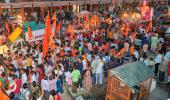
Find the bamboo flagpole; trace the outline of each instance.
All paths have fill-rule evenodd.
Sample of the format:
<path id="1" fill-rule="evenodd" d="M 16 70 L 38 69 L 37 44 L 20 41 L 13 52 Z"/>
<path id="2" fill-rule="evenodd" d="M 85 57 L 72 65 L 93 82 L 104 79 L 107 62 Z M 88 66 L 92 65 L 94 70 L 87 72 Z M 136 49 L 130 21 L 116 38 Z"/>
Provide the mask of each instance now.
<path id="1" fill-rule="evenodd" d="M 44 4 L 41 4 L 41 15 L 44 19 Z"/>
<path id="2" fill-rule="evenodd" d="M 106 0 L 104 0 L 104 13 L 106 10 Z"/>
<path id="3" fill-rule="evenodd" d="M 33 17 L 34 9 L 34 4 L 32 2 L 32 6 L 31 13 Z"/>
<path id="4" fill-rule="evenodd" d="M 62 23 L 62 14 L 61 9 L 62 11 L 61 0 L 60 3 L 60 8 L 59 6 L 60 12 L 60 17 L 59 15 L 60 19 L 59 24 L 60 24 L 60 28 L 59 36 L 59 40 L 61 40 L 61 36 L 60 35 L 61 35 Z"/>
<path id="5" fill-rule="evenodd" d="M 53 2 L 51 2 L 51 6 L 50 8 L 51 12 L 51 16 L 53 13 Z"/>
<path id="6" fill-rule="evenodd" d="M 11 15 L 13 16 L 13 9 L 12 4 L 10 7 L 11 11 Z"/>

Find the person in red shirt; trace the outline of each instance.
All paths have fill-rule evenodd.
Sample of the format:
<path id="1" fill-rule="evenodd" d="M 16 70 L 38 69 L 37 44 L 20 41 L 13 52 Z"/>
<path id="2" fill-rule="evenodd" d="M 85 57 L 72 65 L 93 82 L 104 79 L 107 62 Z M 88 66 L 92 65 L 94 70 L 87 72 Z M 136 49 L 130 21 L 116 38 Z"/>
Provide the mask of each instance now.
<path id="1" fill-rule="evenodd" d="M 39 86 L 41 83 L 41 81 L 44 77 L 43 65 L 41 65 L 43 64 L 39 65 L 38 71 L 39 75 L 38 82 Z"/>
<path id="2" fill-rule="evenodd" d="M 20 90 L 22 83 L 21 79 L 17 78 L 14 79 L 16 80 L 14 80 L 16 84 L 16 88 L 14 92 L 15 95 L 16 93 L 16 95 L 20 93 Z"/>

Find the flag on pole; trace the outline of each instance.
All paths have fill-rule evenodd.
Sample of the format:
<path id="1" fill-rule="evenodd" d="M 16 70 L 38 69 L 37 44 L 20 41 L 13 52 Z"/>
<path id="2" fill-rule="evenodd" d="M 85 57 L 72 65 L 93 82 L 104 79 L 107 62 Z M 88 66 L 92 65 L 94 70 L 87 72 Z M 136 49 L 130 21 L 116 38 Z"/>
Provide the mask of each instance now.
<path id="1" fill-rule="evenodd" d="M 46 18 L 46 22 L 45 22 L 47 34 L 50 36 L 52 32 L 51 29 L 51 22 L 49 12 L 48 13 L 48 14 Z"/>
<path id="2" fill-rule="evenodd" d="M 149 23 L 148 28 L 147 26 L 146 32 L 152 31 L 152 19 Z"/>
<path id="3" fill-rule="evenodd" d="M 55 42 L 54 41 L 53 35 L 50 35 L 50 38 L 49 45 L 52 49 Z"/>
<path id="4" fill-rule="evenodd" d="M 52 15 L 54 16 L 50 19 L 53 20 L 53 21 L 52 29 L 53 37 L 56 31 L 56 12 Z"/>
<path id="5" fill-rule="evenodd" d="M 56 20 L 56 13 L 55 11 L 51 19 L 52 20 Z"/>
<path id="6" fill-rule="evenodd" d="M 31 32 L 31 28 L 28 24 L 28 37 L 30 41 L 33 37 L 32 30 Z"/>
<path id="7" fill-rule="evenodd" d="M 48 39 L 51 34 L 50 21 L 49 11 L 48 14 L 46 18 L 46 23 L 45 21 L 46 26 L 45 31 L 43 45 L 43 53 L 42 58 L 43 60 L 46 55 L 48 51 L 49 39 Z"/>

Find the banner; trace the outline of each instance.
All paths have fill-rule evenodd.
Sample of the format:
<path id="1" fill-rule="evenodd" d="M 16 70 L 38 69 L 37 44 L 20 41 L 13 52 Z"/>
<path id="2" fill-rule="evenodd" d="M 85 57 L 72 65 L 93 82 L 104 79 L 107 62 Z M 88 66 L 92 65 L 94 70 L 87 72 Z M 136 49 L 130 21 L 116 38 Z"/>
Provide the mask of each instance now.
<path id="1" fill-rule="evenodd" d="M 31 40 L 29 40 L 29 36 L 27 31 L 25 34 L 25 40 L 30 42 L 35 41 L 43 40 L 44 38 L 45 29 L 40 29 L 38 30 L 32 31 L 32 34 L 33 36 Z"/>
<path id="2" fill-rule="evenodd" d="M 12 34 L 8 37 L 11 42 L 13 42 L 19 37 L 23 30 L 21 28 L 17 27 Z"/>

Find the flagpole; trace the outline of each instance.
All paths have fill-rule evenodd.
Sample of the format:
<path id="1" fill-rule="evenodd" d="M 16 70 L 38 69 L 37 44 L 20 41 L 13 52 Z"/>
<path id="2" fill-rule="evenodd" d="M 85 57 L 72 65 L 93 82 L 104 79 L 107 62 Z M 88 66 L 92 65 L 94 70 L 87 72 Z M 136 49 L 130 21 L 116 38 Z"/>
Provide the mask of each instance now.
<path id="1" fill-rule="evenodd" d="M 32 17 L 34 14 L 33 15 L 34 12 L 34 4 L 32 2 Z"/>
<path id="2" fill-rule="evenodd" d="M 61 29 L 62 26 L 61 21 L 62 16 L 61 13 L 61 8 L 62 10 L 61 6 L 62 8 L 61 4 L 61 0 L 60 2 L 60 8 L 59 6 L 60 12 L 60 21 L 59 22 L 60 26 L 59 39 L 60 40 L 61 40 L 60 37 L 62 27 Z"/>
<path id="3" fill-rule="evenodd" d="M 53 12 L 53 1 L 51 4 L 51 10 L 50 8 L 51 12 L 51 16 Z"/>
<path id="4" fill-rule="evenodd" d="M 10 6 L 11 10 L 11 14 L 13 17 L 13 9 L 12 5 Z"/>
<path id="5" fill-rule="evenodd" d="M 106 0 L 104 0 L 104 13 L 106 9 Z"/>

